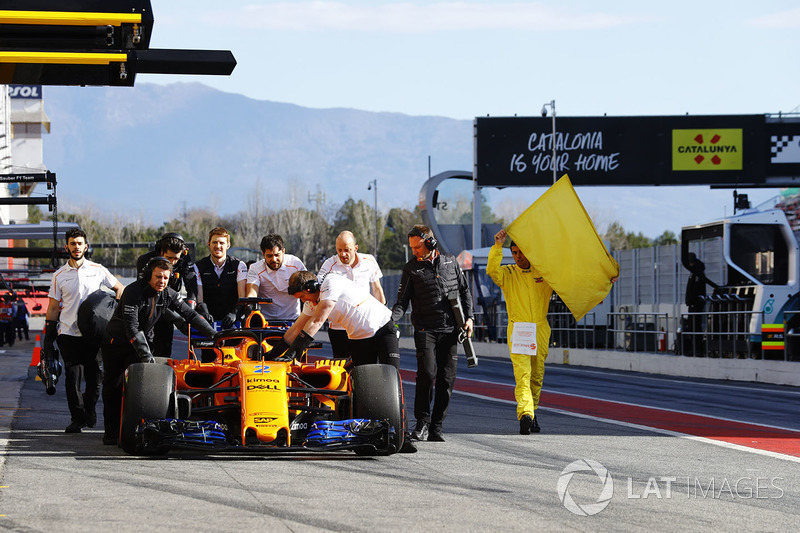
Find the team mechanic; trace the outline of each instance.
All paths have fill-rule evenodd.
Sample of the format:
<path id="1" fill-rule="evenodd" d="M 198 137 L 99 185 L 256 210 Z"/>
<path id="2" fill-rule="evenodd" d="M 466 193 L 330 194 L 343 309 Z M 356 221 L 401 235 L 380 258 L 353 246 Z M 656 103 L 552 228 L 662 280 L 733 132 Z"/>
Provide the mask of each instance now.
<path id="1" fill-rule="evenodd" d="M 282 354 L 284 358 L 298 357 L 312 342 L 314 337 L 326 320 L 334 321 L 344 327 L 349 340 L 350 355 L 354 366 L 378 363 L 392 365 L 399 371 L 399 332 L 391 318 L 391 312 L 386 306 L 370 294 L 368 290 L 349 279 L 339 275 L 327 276 L 321 285 L 313 273 L 304 270 L 294 273 L 290 278 L 287 292 L 304 303 L 299 317 L 267 355 L 267 359 L 274 359 Z M 400 453 L 415 453 L 416 448 L 407 434 Z M 405 409 L 403 405 L 403 423 L 406 427 Z"/>
<path id="2" fill-rule="evenodd" d="M 471 335 L 473 324 L 473 308 L 471 295 L 465 277 L 453 255 L 438 252 L 437 241 L 429 227 L 416 224 L 408 234 L 409 244 L 415 257 L 404 266 L 398 292 L 397 302 L 392 309 L 392 319 L 396 324 L 407 310 L 410 301 L 412 305 L 411 321 L 414 327 L 414 337 L 417 361 L 416 392 L 414 406 L 416 425 L 411 435 L 416 440 L 444 441 L 442 429 L 456 377 L 458 332 L 454 312 L 447 297 L 452 291 L 458 291 L 462 307 L 467 316 L 464 326 L 467 335 Z M 431 412 L 431 399 L 434 407 Z"/>
<path id="3" fill-rule="evenodd" d="M 532 432 L 539 433 L 540 427 L 535 412 L 538 406 L 543 380 L 551 330 L 547 320 L 547 315 L 552 289 L 532 266 L 518 246 L 512 240 L 510 247 L 515 264 L 501 266 L 503 255 L 503 244 L 506 238 L 506 231 L 502 229 L 494 236 L 495 242 L 489 253 L 486 272 L 503 291 L 506 302 L 508 319 L 507 336 L 510 354 L 515 380 L 515 397 L 517 404 L 517 416 L 520 426 L 520 434 L 526 435 Z M 517 354 L 511 352 L 512 346 L 510 339 L 516 322 L 536 323 L 536 333 L 537 355 Z"/>
<path id="4" fill-rule="evenodd" d="M 157 242 L 154 250 L 144 254 L 137 258 L 137 272 L 141 273 L 150 260 L 156 257 L 164 257 L 173 265 L 172 276 L 169 281 L 169 287 L 178 292 L 185 286 L 187 296 L 186 300 L 193 309 L 197 300 L 197 286 L 194 268 L 183 237 L 179 234 L 174 232 L 167 232 Z M 171 354 L 174 329 L 173 320 L 165 318 L 154 327 L 153 352 L 155 356 L 169 357 Z"/>
<path id="5" fill-rule="evenodd" d="M 82 427 L 94 427 L 97 419 L 95 410 L 103 377 L 99 352 L 101 340 L 84 336 L 78 326 L 79 307 L 93 292 L 104 286 L 113 290 L 117 298 L 122 294 L 123 286 L 104 266 L 86 259 L 85 254 L 89 247 L 85 231 L 75 228 L 67 231 L 65 235 L 67 243 L 65 247 L 69 254 L 68 262 L 53 274 L 50 288 L 42 351 L 45 359 L 54 358 L 54 341 L 58 344 L 66 368 L 65 383 L 67 400 L 71 416 L 71 423 L 65 428 L 65 433 L 80 433 Z M 85 379 L 85 391 L 81 393 L 81 379 Z"/>
<path id="6" fill-rule="evenodd" d="M 198 312 L 203 306 L 215 321 L 220 321 L 223 329 L 230 329 L 238 318 L 237 307 L 238 299 L 245 296 L 246 288 L 247 268 L 244 262 L 226 253 L 231 245 L 229 232 L 224 228 L 216 227 L 209 232 L 208 246 L 211 254 L 199 260 L 194 265 L 197 280 Z"/>
<path id="7" fill-rule="evenodd" d="M 252 264 L 248 270 L 246 286 L 248 297 L 271 298 L 272 304 L 261 306 L 261 311 L 268 321 L 293 321 L 299 316 L 299 306 L 297 300 L 287 294 L 290 275 L 306 269 L 301 259 L 285 252 L 284 242 L 281 236 L 277 234 L 268 234 L 262 238 L 260 245 L 263 259 Z"/>
<path id="8" fill-rule="evenodd" d="M 378 301 L 385 305 L 386 300 L 380 280 L 382 272 L 374 256 L 358 252 L 358 245 L 353 233 L 345 230 L 338 235 L 335 242 L 337 254 L 328 258 L 323 264 L 319 271 L 317 278 L 321 284 L 329 274 L 336 274 L 344 276 L 361 286 L 367 288 Z M 348 337 L 344 327 L 331 319 L 328 329 L 328 334 L 332 349 L 334 358 L 345 358 L 349 356 Z"/>
<path id="9" fill-rule="evenodd" d="M 172 310 L 198 330 L 204 336 L 213 337 L 216 331 L 205 319 L 182 300 L 177 292 L 168 286 L 172 270 L 171 262 L 163 257 L 153 257 L 142 271 L 142 277 L 126 287 L 107 327 L 102 349 L 105 377 L 103 383 L 103 392 L 105 432 L 103 439 L 103 444 L 116 444 L 118 439 L 122 396 L 122 376 L 129 365 L 137 362 L 148 363 L 156 362 L 151 350 L 155 326 L 166 310 Z"/>

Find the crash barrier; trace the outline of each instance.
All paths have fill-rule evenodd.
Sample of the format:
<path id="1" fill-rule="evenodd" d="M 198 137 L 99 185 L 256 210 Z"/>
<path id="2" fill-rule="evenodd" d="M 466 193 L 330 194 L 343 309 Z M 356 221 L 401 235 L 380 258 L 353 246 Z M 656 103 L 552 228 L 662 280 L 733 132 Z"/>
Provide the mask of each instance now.
<path id="1" fill-rule="evenodd" d="M 579 348 L 607 348 L 607 326 L 595 324 L 596 318 L 595 312 L 589 313 L 577 322 L 569 311 L 548 312 L 548 321 L 551 326 L 551 346 Z"/>
<path id="2" fill-rule="evenodd" d="M 607 345 L 608 349 L 636 352 L 653 352 L 666 351 L 666 339 L 670 332 L 669 317 L 667 313 L 646 313 L 612 312 L 607 314 L 607 332 L 608 338 Z"/>
<path id="3" fill-rule="evenodd" d="M 30 365 L 31 367 L 35 367 L 39 365 L 41 358 L 41 347 L 40 336 L 38 333 L 35 337 L 35 344 L 33 350 L 32 357 Z"/>
<path id="4" fill-rule="evenodd" d="M 569 312 L 548 312 L 548 320 L 551 326 L 551 347 L 598 349 L 629 352 L 662 353 L 695 357 L 800 361 L 800 311 L 784 311 L 785 350 L 762 350 L 762 332 L 751 333 L 751 323 L 763 323 L 763 313 L 742 308 L 753 304 L 741 298 L 717 295 L 706 298 L 705 311 L 685 313 L 675 316 L 668 313 L 648 313 L 614 312 L 607 313 L 607 324 L 597 323 L 594 312 L 587 314 L 580 322 L 576 322 Z M 507 343 L 507 316 L 504 304 L 489 307 L 490 316 L 475 308 L 475 341 Z M 414 335 L 408 312 L 399 324 L 402 337 Z"/>
<path id="5" fill-rule="evenodd" d="M 706 311 L 702 312 L 685 313 L 681 315 L 681 328 L 677 331 L 675 352 L 685 356 L 760 359 L 762 355 L 760 344 L 760 336 L 751 334 L 750 325 L 755 315 L 762 315 L 757 311 Z"/>

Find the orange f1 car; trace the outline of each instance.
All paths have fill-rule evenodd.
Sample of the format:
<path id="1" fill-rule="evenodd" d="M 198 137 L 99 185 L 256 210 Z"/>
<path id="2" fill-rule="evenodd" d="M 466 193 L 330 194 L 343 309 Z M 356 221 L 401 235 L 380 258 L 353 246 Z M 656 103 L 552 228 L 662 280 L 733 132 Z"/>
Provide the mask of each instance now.
<path id="1" fill-rule="evenodd" d="M 390 455 L 401 449 L 404 437 L 404 406 L 402 384 L 397 369 L 390 365 L 373 364 L 350 368 L 345 360 L 319 360 L 309 363 L 305 352 L 300 358 L 267 360 L 272 344 L 282 337 L 288 327 L 270 325 L 257 309 L 249 314 L 242 329 L 222 331 L 212 339 L 190 339 L 189 359 L 167 359 L 165 364 L 132 364 L 125 373 L 120 436 L 120 445 L 127 453 L 140 455 L 161 454 L 173 449 L 185 449 L 210 452 L 241 451 L 274 452 L 352 450 L 361 455 Z M 198 358 L 199 351 L 208 354 Z"/>

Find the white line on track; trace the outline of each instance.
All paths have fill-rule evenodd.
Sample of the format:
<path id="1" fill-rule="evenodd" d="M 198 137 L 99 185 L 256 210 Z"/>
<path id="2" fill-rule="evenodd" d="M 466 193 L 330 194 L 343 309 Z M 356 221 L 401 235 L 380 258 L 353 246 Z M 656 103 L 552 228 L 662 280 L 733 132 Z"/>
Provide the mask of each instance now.
<path id="1" fill-rule="evenodd" d="M 763 450 L 748 447 L 726 442 L 669 430 L 657 428 L 616 420 L 563 410 L 555 408 L 540 407 L 540 409 L 573 417 L 582 418 L 625 427 L 693 440 L 722 447 L 785 460 L 792 462 L 800 463 L 800 457 L 799 457 Z M 481 395 L 462 391 L 454 390 L 455 393 L 480 399 L 498 402 L 503 404 L 516 405 L 515 401 L 494 398 L 489 396 Z"/>

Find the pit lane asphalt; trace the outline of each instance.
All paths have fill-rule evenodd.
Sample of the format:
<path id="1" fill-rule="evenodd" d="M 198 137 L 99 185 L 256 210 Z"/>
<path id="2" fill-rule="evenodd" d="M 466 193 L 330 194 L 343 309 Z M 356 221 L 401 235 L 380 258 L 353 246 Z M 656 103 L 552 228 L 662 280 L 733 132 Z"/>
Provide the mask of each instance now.
<path id="1" fill-rule="evenodd" d="M 172 531 L 177 530 L 220 531 L 268 529 L 280 531 L 471 531 L 598 530 L 657 531 L 689 528 L 694 531 L 745 530 L 796 531 L 800 518 L 800 463 L 788 456 L 764 455 L 748 450 L 553 410 L 539 410 L 543 433 L 529 436 L 518 435 L 513 402 L 476 394 L 454 393 L 445 427 L 446 443 L 421 442 L 417 454 L 365 459 L 348 452 L 307 455 L 196 455 L 180 453 L 145 459 L 127 456 L 118 448 L 101 445 L 101 428 L 74 435 L 62 433 L 69 420 L 63 385 L 54 396 L 47 396 L 29 365 L 32 342 L 0 353 L 0 447 L 5 443 L 0 478 L 0 531 Z M 594 397 L 604 394 L 618 402 L 628 389 L 626 400 L 664 407 L 679 400 L 681 408 L 698 410 L 705 406 L 733 417 L 768 417 L 770 403 L 779 406 L 776 425 L 786 426 L 786 412 L 798 414 L 795 388 L 753 386 L 715 382 L 548 366 L 544 390 L 566 390 Z M 615 489 L 606 507 L 590 517 L 574 514 L 562 503 L 557 487 L 560 480 L 568 498 L 591 513 L 601 507 L 602 481 L 591 471 L 562 474 L 566 466 L 581 460 L 595 461 L 607 469 Z M 510 385 L 513 381 L 507 359 L 483 357 L 477 369 L 458 368 L 460 378 Z M 414 354 L 404 349 L 401 366 L 413 371 Z M 414 395 L 414 382 L 404 382 L 409 409 Z M 754 396 L 765 402 L 749 409 Z M 583 469 L 597 464 L 583 461 Z"/>

